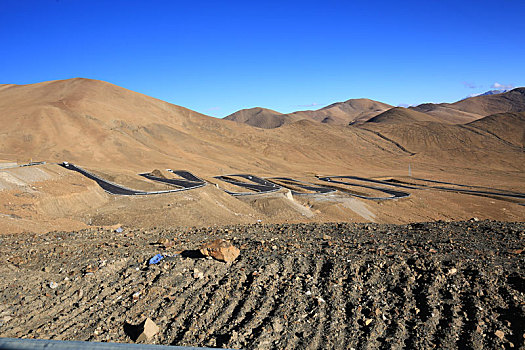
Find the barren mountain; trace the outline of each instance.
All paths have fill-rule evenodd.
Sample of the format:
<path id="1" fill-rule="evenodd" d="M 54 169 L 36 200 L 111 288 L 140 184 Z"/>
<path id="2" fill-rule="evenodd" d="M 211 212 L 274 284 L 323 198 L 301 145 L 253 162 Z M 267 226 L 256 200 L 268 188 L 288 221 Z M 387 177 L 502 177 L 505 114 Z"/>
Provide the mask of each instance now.
<path id="1" fill-rule="evenodd" d="M 519 113 L 504 113 L 491 115 L 467 124 L 467 126 L 472 127 L 490 134 L 513 145 L 524 148 L 525 150 L 525 112 Z"/>
<path id="2" fill-rule="evenodd" d="M 236 112 L 224 118 L 224 119 L 246 124 L 260 128 L 271 129 L 276 128 L 289 123 L 299 120 L 301 118 L 293 118 L 288 115 L 283 114 L 270 109 L 267 109 L 259 107 L 254 107 L 256 108 L 244 109 Z"/>
<path id="3" fill-rule="evenodd" d="M 344 102 L 335 103 L 315 111 L 302 111 L 291 113 L 292 116 L 300 116 L 314 120 L 323 123 L 338 125 L 347 125 L 351 123 L 366 121 L 370 118 L 379 114 L 393 107 L 392 106 L 376 101 L 368 99 L 351 99 Z"/>
<path id="4" fill-rule="evenodd" d="M 107 168 L 124 168 L 134 172 L 146 168 L 186 167 L 216 175 L 219 169 L 241 170 L 256 169 L 270 171 L 311 167 L 313 162 L 322 169 L 331 163 L 324 153 L 329 150 L 353 163 L 357 162 L 346 145 L 351 142 L 353 148 L 359 148 L 388 157 L 395 149 L 379 138 L 364 141 L 358 135 L 360 131 L 329 128 L 312 128 L 308 126 L 309 138 L 298 138 L 294 133 L 272 132 L 239 123 L 212 118 L 105 82 L 86 79 L 72 79 L 20 86 L 12 85 L 3 86 L 0 92 L 0 125 L 0 158 L 23 161 L 34 160 L 60 161 L 67 160 L 81 164 Z M 313 139 L 328 144 L 322 152 L 304 146 L 309 145 Z M 295 159 L 293 165 L 287 159 Z"/>
<path id="5" fill-rule="evenodd" d="M 317 110 L 313 110 L 299 111 L 287 114 L 282 114 L 275 111 L 258 107 L 257 108 L 245 109 L 234 113 L 224 118 L 225 119 L 247 124 L 261 128 L 271 129 L 279 127 L 283 125 L 293 123 L 303 119 L 306 119 L 326 124 L 345 125 L 362 122 L 393 107 L 380 102 L 367 99 L 351 99 L 344 102 L 335 103 Z"/>
<path id="6" fill-rule="evenodd" d="M 458 124 L 464 124 L 484 117 L 492 114 L 510 112 L 520 112 L 525 111 L 525 88 L 517 88 L 501 94 L 483 95 L 468 98 L 451 104 L 447 103 L 435 104 L 429 103 L 420 105 L 415 107 L 411 107 L 411 109 L 431 115 L 451 123 Z"/>
<path id="7" fill-rule="evenodd" d="M 367 120 L 367 123 L 385 123 L 389 124 L 402 123 L 409 123 L 426 121 L 435 122 L 440 122 L 440 120 L 431 116 L 427 114 L 408 109 L 401 107 L 394 107 L 378 115 Z"/>
<path id="8" fill-rule="evenodd" d="M 393 118 L 395 120 L 390 123 L 390 119 L 382 118 L 381 122 L 369 122 L 363 125 L 363 129 L 372 131 L 397 144 L 418 157 L 430 157 L 436 159 L 440 159 L 443 164 L 460 158 L 465 160 L 465 164 L 481 163 L 490 164 L 491 169 L 510 167 L 522 172 L 525 161 L 525 154 L 523 150 L 525 123 L 524 113 L 507 113 L 492 115 L 466 125 L 452 125 L 433 121 L 397 118 L 400 113 L 396 113 Z M 410 111 L 412 115 L 416 111 Z"/>

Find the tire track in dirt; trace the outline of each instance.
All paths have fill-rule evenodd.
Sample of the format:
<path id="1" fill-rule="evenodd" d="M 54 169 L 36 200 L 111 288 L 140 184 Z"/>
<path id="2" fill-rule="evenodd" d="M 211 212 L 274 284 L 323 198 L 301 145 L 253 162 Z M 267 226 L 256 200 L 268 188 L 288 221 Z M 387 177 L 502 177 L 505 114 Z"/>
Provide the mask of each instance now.
<path id="1" fill-rule="evenodd" d="M 38 268 L 38 256 L 32 255 L 34 269 L 4 266 L 0 270 L 4 284 L 0 283 L 0 336 L 14 336 L 102 341 L 130 341 L 121 327 L 125 321 L 135 324 L 149 316 L 162 330 L 154 339 L 156 343 L 192 346 L 211 346 L 250 349 L 393 348 L 523 348 L 525 326 L 524 256 L 513 252 L 521 244 L 524 231 L 509 224 L 484 222 L 479 224 L 452 223 L 442 230 L 441 224 L 415 225 L 398 233 L 394 226 L 326 225 L 324 231 L 315 225 L 289 225 L 278 228 L 253 226 L 244 232 L 235 227 L 236 245 L 243 246 L 241 256 L 232 264 L 180 256 L 149 267 L 144 263 L 155 251 L 149 242 L 158 240 L 146 235 L 143 244 L 135 236 L 132 254 L 126 252 L 124 260 L 117 260 L 88 276 L 77 276 L 62 282 L 58 273 L 47 274 Z M 75 264 L 76 271 L 98 259 L 100 252 L 98 240 L 92 238 L 84 248 L 87 257 Z M 193 230 L 185 239 L 192 248 L 210 236 L 211 229 Z M 4 239 L 0 250 L 3 255 L 15 249 Z M 57 290 L 47 287 L 48 280 L 61 281 Z M 78 244 L 78 237 L 71 235 L 71 242 Z M 333 238 L 325 240 L 326 229 Z M 23 280 L 11 278 L 27 274 Z M 132 295 L 140 291 L 140 296 L 134 300 Z M 53 249 L 41 253 L 47 257 Z M 197 269 L 203 272 L 203 276 L 193 272 Z"/>

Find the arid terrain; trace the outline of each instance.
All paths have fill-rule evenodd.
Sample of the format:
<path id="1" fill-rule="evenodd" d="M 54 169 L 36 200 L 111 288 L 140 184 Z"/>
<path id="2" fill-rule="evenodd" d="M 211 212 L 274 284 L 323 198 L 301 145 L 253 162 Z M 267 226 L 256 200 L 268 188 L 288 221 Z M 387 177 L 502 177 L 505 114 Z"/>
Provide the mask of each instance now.
<path id="1" fill-rule="evenodd" d="M 525 88 L 446 103 L 402 108 L 367 99 L 352 99 L 315 110 L 284 114 L 260 107 L 242 110 L 221 120 L 101 81 L 80 78 L 27 85 L 0 85 L 0 244 L 4 263 L 0 267 L 0 336 L 74 340 L 133 342 L 124 329 L 150 318 L 161 328 L 147 343 L 240 348 L 461 348 L 525 348 L 524 234 L 525 208 Z M 230 239 L 242 252 L 233 263 L 224 263 L 197 255 L 199 245 L 213 238 Z M 146 263 L 157 253 L 167 257 L 158 264 Z M 113 194 L 110 188 L 133 195 Z"/>
<path id="2" fill-rule="evenodd" d="M 0 268 L 0 332 L 2 336 L 71 340 L 132 342 L 125 330 L 125 324 L 136 325 L 149 317 L 160 329 L 147 343 L 255 349 L 368 348 L 506 348 L 523 349 L 525 338 L 525 224 L 470 220 L 452 223 L 439 222 L 404 225 L 350 224 L 303 224 L 231 226 L 181 230 L 156 229 L 147 231 L 131 228 L 122 231 L 91 229 L 74 232 L 54 232 L 46 235 L 26 234 L 2 235 L 0 247 L 4 262 Z M 194 252 L 202 243 L 215 238 L 230 239 L 242 252 L 232 264 L 201 257 Z M 169 257 L 154 265 L 148 265 L 148 260 L 158 252 Z"/>
<path id="3" fill-rule="evenodd" d="M 287 196 L 288 187 L 274 194 L 236 197 L 227 194 L 222 190 L 235 190 L 228 184 L 213 177 L 220 175 L 250 174 L 262 177 L 289 177 L 297 180 L 320 184 L 316 176 L 355 176 L 406 181 L 409 177 L 525 193 L 525 89 L 521 88 L 497 95 L 472 97 L 454 104 L 426 105 L 410 109 L 390 106 L 376 101 L 357 99 L 334 104 L 316 111 L 298 111 L 290 116 L 259 108 L 238 112 L 243 119 L 238 122 L 214 118 L 100 81 L 85 79 L 71 79 L 28 85 L 0 85 L 0 160 L 0 225 L 3 233 L 28 231 L 71 230 L 93 226 L 130 225 L 147 228 L 157 226 L 193 226 L 221 224 L 300 222 L 332 222 L 336 221 L 394 223 L 440 220 L 464 220 L 472 217 L 509 221 L 521 221 L 525 216 L 523 201 L 430 189 L 410 190 L 410 197 L 400 200 L 373 201 L 357 197 L 353 194 L 371 195 L 374 191 L 357 186 L 339 186 L 336 195 Z M 185 170 L 205 180 L 208 186 L 184 192 L 135 198 L 107 194 L 93 181 L 56 165 L 64 161 L 71 162 L 109 181 L 141 191 L 156 191 L 170 189 L 168 185 L 148 180 L 137 174 L 156 170 L 163 172 L 168 168 Z M 277 114 L 285 123 L 277 121 L 271 130 L 251 126 L 249 120 L 261 126 Z M 43 161 L 47 164 L 18 167 L 31 162 Z M 447 118 L 441 118 L 440 108 L 447 108 Z"/>

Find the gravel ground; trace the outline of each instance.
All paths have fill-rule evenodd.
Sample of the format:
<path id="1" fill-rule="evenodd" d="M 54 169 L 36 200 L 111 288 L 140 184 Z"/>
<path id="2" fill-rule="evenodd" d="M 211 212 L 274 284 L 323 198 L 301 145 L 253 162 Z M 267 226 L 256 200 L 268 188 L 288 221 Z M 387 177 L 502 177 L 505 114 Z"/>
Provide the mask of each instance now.
<path id="1" fill-rule="evenodd" d="M 124 323 L 137 324 L 149 316 L 160 328 L 159 333 L 146 342 L 158 344 L 262 349 L 269 348 L 345 349 L 380 348 L 504 348 L 525 349 L 525 251 L 525 224 L 470 220 L 466 222 L 439 222 L 402 225 L 347 224 L 252 225 L 179 230 L 157 229 L 148 232 L 126 228 L 121 232 L 97 229 L 74 232 L 56 232 L 45 235 L 23 234 L 0 236 L 2 263 L 0 267 L 0 336 L 47 339 L 132 342 L 124 330 Z M 241 251 L 239 258 L 231 264 L 200 257 L 195 250 L 204 242 L 215 238 L 229 238 Z M 147 266 L 148 259 L 158 253 L 172 256 L 156 265 Z"/>

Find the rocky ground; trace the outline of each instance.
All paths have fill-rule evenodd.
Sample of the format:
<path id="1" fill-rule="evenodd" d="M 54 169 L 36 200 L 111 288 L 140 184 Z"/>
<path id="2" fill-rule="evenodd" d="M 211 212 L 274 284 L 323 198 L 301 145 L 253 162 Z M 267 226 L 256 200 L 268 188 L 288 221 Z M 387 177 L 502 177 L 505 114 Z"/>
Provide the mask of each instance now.
<path id="1" fill-rule="evenodd" d="M 525 348 L 525 224 L 473 220 L 453 223 L 438 222 L 406 225 L 342 224 L 253 225 L 177 230 L 157 229 L 146 232 L 125 227 L 122 232 L 98 229 L 42 234 L 0 235 L 0 337 L 13 337 L 122 342 L 132 342 L 125 328 L 150 318 L 159 328 L 158 333 L 144 342 L 159 344 L 262 349 L 323 348 L 359 349 L 364 348 Z M 196 251 L 202 243 L 216 238 L 230 239 L 241 251 L 239 257 L 230 264 L 203 257 Z M 148 260 L 158 253 L 171 256 L 154 265 L 148 265 Z"/>

